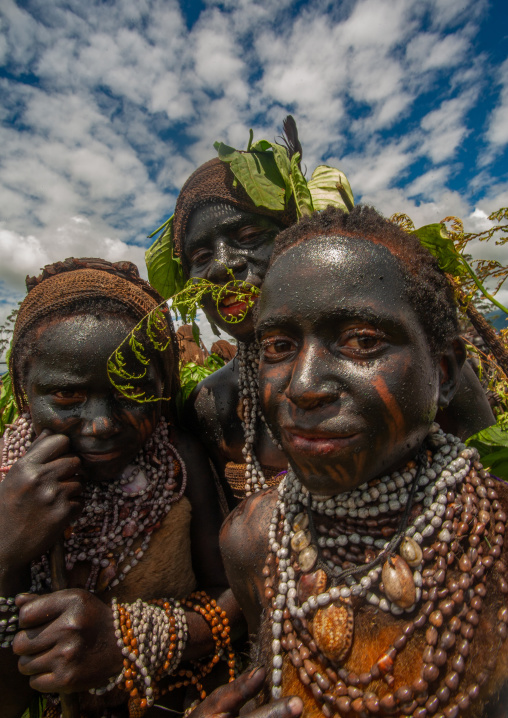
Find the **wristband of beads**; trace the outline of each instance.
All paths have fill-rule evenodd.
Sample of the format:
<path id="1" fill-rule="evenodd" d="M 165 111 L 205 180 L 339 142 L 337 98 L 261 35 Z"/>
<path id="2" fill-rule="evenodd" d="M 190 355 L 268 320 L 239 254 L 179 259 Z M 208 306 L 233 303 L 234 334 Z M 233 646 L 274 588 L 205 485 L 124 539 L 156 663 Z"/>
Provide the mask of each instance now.
<path id="1" fill-rule="evenodd" d="M 153 683 L 174 672 L 178 667 L 187 641 L 188 631 L 184 610 L 176 600 L 163 599 L 146 602 L 139 599 L 132 604 L 119 604 L 113 598 L 112 607 L 116 640 L 124 658 L 123 670 L 115 677 L 111 678 L 105 687 L 91 689 L 91 693 L 101 695 L 117 687 L 126 691 L 130 697 L 138 699 L 141 710 L 150 707 L 154 700 Z"/>
<path id="2" fill-rule="evenodd" d="M 15 604 L 15 597 L 0 597 L 0 647 L 5 648 L 10 647 L 18 630 L 19 622 L 19 609 Z"/>

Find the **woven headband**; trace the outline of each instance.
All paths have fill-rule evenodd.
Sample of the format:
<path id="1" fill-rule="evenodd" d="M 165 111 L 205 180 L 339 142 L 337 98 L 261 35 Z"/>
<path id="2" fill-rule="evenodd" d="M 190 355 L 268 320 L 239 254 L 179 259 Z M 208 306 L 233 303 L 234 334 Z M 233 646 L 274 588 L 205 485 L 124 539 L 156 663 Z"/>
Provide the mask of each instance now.
<path id="1" fill-rule="evenodd" d="M 9 365 L 18 408 L 24 405 L 24 395 L 21 377 L 16 369 L 17 348 L 23 336 L 43 319 L 60 314 L 67 308 L 88 300 L 109 298 L 125 306 L 132 317 L 141 320 L 159 305 L 152 288 L 137 275 L 134 279 L 137 283 L 111 273 L 106 270 L 84 268 L 71 271 L 64 271 L 53 276 L 44 276 L 43 281 L 32 278 L 26 278 L 29 291 L 19 309 L 14 330 Z M 163 339 L 170 340 L 173 334 L 169 314 L 167 328 L 163 330 Z M 143 289 L 144 284 L 154 296 Z M 178 350 L 173 342 L 173 354 Z M 166 363 L 165 358 L 161 360 Z"/>
<path id="2" fill-rule="evenodd" d="M 257 207 L 239 182 L 235 184 L 235 178 L 228 164 L 215 157 L 199 167 L 186 181 L 181 190 L 176 203 L 173 226 L 175 254 L 181 256 L 187 225 L 193 210 L 198 207 L 211 202 L 221 201 L 248 212 L 270 217 L 285 227 L 289 226 L 295 222 L 297 218 L 294 203 L 283 211 L 271 210 L 263 206 Z"/>

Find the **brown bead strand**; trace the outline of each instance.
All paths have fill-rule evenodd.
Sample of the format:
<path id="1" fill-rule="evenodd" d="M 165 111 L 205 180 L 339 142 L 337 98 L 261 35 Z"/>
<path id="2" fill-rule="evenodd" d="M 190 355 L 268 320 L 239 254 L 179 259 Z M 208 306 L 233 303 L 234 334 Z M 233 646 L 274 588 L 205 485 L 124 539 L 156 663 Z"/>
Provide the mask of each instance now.
<path id="1" fill-rule="evenodd" d="M 223 655 L 227 655 L 227 659 L 229 676 L 229 683 L 235 679 L 236 671 L 236 657 L 231 644 L 229 620 L 225 611 L 220 608 L 214 599 L 210 597 L 203 591 L 197 591 L 190 595 L 188 600 L 182 601 L 182 605 L 201 614 L 210 626 L 212 635 L 216 646 L 215 653 L 211 660 L 203 667 L 204 675 L 210 672 Z M 200 692 L 200 697 L 203 699 L 207 695 L 200 683 L 195 685 Z M 199 602 L 193 603 L 190 599 L 194 599 Z"/>
<path id="2" fill-rule="evenodd" d="M 137 656 L 139 655 L 137 640 L 133 634 L 130 614 L 122 604 L 118 604 L 119 620 L 124 646 L 129 649 L 129 652 Z M 138 689 L 135 685 L 137 674 L 135 663 L 125 656 L 123 660 L 124 672 L 124 681 L 118 685 L 121 689 L 128 693 L 130 698 L 134 698 L 138 697 L 139 693 Z M 139 707 L 144 710 L 147 706 L 147 702 L 145 698 L 139 698 Z"/>
<path id="3" fill-rule="evenodd" d="M 155 676 L 156 682 L 166 675 L 171 666 L 172 660 L 174 658 L 175 650 L 177 646 L 178 640 L 176 629 L 176 622 L 171 610 L 171 606 L 169 602 L 162 599 L 154 600 L 148 602 L 164 609 L 168 618 L 170 626 L 170 639 L 166 659 L 163 665 L 160 667 Z"/>
<path id="4" fill-rule="evenodd" d="M 202 701 L 206 696 L 206 692 L 202 684 L 203 680 L 224 655 L 228 656 L 229 681 L 235 680 L 236 672 L 236 657 L 231 645 L 229 620 L 225 611 L 211 598 L 203 591 L 196 591 L 180 602 L 183 607 L 201 614 L 210 626 L 215 645 L 215 652 L 211 659 L 192 662 L 193 669 L 180 669 L 172 675 L 173 680 L 168 684 L 158 683 L 154 688 L 154 694 L 157 698 L 174 690 L 192 685 L 196 688 Z"/>

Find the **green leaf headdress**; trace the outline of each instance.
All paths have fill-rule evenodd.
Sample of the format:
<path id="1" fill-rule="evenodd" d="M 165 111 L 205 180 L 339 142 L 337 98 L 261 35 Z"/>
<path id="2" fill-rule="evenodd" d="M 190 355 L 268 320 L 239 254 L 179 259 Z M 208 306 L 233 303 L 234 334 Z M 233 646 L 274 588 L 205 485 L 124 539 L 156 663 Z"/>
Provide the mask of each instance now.
<path id="1" fill-rule="evenodd" d="M 221 142 L 214 143 L 219 157 L 202 165 L 186 182 L 179 195 L 174 215 L 152 235 L 160 234 L 146 254 L 149 281 L 166 298 L 173 296 L 183 289 L 185 270 L 183 265 L 181 248 L 187 222 L 194 207 L 212 201 L 222 201 L 249 211 L 272 217 L 283 226 L 289 226 L 301 217 L 323 209 L 330 205 L 339 207 L 346 211 L 351 210 L 354 204 L 353 194 L 346 176 L 338 169 L 324 165 L 318 165 L 308 182 L 301 170 L 302 151 L 294 119 L 289 115 L 284 122 L 283 144 L 262 139 L 254 142 L 251 129 L 247 150 L 238 150 Z"/>

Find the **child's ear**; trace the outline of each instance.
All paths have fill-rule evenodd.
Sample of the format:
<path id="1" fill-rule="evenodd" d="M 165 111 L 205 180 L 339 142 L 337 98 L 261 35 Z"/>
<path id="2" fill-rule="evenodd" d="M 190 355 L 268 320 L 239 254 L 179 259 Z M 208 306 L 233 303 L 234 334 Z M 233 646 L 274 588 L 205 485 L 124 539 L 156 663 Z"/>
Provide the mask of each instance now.
<path id="1" fill-rule="evenodd" d="M 458 338 L 452 341 L 447 349 L 441 354 L 439 365 L 440 379 L 439 406 L 441 408 L 448 406 L 457 389 L 461 374 L 461 370 L 466 358 L 466 350 L 464 341 Z"/>

